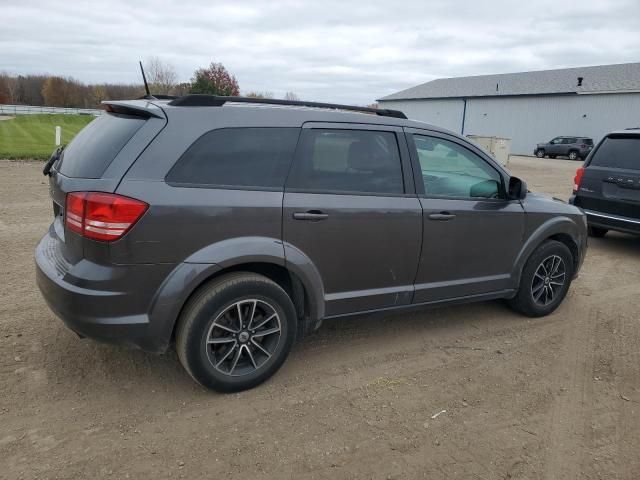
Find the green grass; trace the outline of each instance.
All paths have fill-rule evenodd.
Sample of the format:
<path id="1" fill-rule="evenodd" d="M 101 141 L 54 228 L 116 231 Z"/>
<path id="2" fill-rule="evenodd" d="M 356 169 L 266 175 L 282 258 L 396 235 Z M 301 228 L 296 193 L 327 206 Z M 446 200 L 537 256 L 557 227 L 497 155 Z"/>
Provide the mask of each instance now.
<path id="1" fill-rule="evenodd" d="M 55 147 L 55 126 L 62 126 L 62 144 L 66 144 L 85 126 L 96 117 L 88 115 L 43 115 L 21 115 L 9 120 L 0 120 L 0 159 L 48 159 Z"/>

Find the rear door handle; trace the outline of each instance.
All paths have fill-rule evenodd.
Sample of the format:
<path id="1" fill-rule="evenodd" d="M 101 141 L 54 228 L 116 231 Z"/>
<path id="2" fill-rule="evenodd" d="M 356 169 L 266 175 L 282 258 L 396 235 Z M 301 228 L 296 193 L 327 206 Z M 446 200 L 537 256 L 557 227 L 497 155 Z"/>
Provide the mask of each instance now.
<path id="1" fill-rule="evenodd" d="M 320 221 L 328 218 L 328 214 L 322 212 L 317 210 L 312 210 L 305 212 L 297 212 L 293 213 L 293 218 L 297 220 L 314 221 Z"/>
<path id="2" fill-rule="evenodd" d="M 441 212 L 439 213 L 430 214 L 428 219 L 439 221 L 448 221 L 453 219 L 457 216 L 456 215 L 448 213 L 449 212 Z"/>

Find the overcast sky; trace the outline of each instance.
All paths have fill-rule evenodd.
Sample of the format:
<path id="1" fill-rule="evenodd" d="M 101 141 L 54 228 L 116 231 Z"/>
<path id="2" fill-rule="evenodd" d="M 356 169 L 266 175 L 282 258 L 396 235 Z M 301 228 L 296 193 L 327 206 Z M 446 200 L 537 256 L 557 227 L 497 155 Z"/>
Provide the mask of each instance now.
<path id="1" fill-rule="evenodd" d="M 572 2 L 557 0 L 453 0 L 351 1 L 347 0 L 283 1 L 242 1 L 182 0 L 178 1 L 106 0 L 95 2 L 79 0 L 0 0 L 0 70 L 12 73 L 47 73 L 73 77 L 86 82 L 140 82 L 137 61 L 155 55 L 174 66 L 181 81 L 189 80 L 194 70 L 213 61 L 223 63 L 237 78 L 242 91 L 270 91 L 278 97 L 291 90 L 304 99 L 367 104 L 387 94 L 437 78 L 640 61 L 640 0 L 587 0 Z"/>

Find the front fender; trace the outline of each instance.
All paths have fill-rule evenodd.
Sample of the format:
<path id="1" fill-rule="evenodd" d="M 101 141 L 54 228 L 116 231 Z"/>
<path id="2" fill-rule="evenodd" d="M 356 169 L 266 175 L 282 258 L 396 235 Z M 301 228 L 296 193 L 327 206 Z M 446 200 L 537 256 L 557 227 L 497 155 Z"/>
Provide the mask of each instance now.
<path id="1" fill-rule="evenodd" d="M 556 216 L 545 221 L 534 230 L 529 236 L 520 251 L 516 259 L 512 272 L 512 278 L 516 279 L 518 288 L 522 271 L 531 254 L 546 240 L 550 237 L 555 235 L 562 234 L 569 235 L 577 247 L 582 258 L 584 245 L 586 240 L 586 233 L 570 218 L 566 216 Z"/>

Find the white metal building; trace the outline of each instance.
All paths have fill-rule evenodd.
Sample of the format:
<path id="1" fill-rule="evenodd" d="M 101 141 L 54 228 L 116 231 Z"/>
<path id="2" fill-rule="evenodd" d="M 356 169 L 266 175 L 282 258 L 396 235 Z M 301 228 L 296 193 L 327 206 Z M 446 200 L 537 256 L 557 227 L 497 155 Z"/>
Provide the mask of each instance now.
<path id="1" fill-rule="evenodd" d="M 446 128 L 460 134 L 504 137 L 512 139 L 511 152 L 518 154 L 533 154 L 535 144 L 548 141 L 557 136 L 583 136 L 593 138 L 596 143 L 609 131 L 640 126 L 640 63 L 623 64 L 504 74 L 439 79 L 398 92 L 378 100 L 381 107 L 402 110 L 408 117 Z"/>

